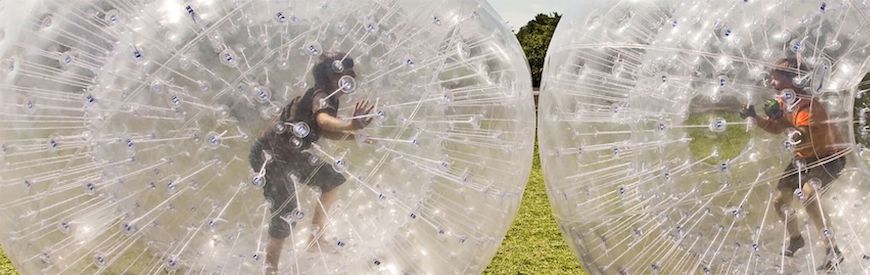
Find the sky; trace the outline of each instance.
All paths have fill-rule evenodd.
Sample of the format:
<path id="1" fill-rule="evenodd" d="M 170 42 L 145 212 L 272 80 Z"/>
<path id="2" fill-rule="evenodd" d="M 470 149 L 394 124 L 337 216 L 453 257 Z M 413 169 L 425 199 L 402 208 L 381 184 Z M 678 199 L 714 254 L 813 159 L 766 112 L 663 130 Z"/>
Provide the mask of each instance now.
<path id="1" fill-rule="evenodd" d="M 549 13 L 556 12 L 563 14 L 571 4 L 577 5 L 577 0 L 489 0 L 490 3 L 499 14 L 504 18 L 514 31 L 517 31 L 529 21 L 533 19 L 538 13 Z"/>

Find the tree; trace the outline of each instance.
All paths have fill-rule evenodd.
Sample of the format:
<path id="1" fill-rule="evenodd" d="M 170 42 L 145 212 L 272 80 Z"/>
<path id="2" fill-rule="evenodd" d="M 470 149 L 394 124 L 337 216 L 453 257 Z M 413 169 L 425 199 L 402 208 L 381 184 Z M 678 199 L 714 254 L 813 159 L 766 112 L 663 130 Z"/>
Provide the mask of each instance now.
<path id="1" fill-rule="evenodd" d="M 851 124 L 856 138 L 856 142 L 870 148 L 870 135 L 868 135 L 867 128 L 864 126 L 870 126 L 868 122 L 870 114 L 867 113 L 865 108 L 870 108 L 870 89 L 870 73 L 867 73 L 859 84 L 856 93 L 852 95 L 855 96 L 853 108 L 854 120 L 858 124 Z"/>
<path id="2" fill-rule="evenodd" d="M 516 35 L 528 59 L 532 75 L 532 83 L 535 88 L 540 87 L 542 73 L 547 50 L 552 37 L 558 23 L 562 15 L 554 12 L 550 15 L 541 13 L 535 16 L 534 20 L 529 21 L 526 25 L 520 28 Z"/>

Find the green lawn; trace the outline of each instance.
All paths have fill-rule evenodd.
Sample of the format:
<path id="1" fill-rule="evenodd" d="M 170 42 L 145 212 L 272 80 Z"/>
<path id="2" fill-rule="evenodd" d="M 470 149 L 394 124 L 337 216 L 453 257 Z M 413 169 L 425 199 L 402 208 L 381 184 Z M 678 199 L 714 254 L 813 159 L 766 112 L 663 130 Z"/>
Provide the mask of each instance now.
<path id="1" fill-rule="evenodd" d="M 497 254 L 484 273 L 489 274 L 584 274 L 576 258 L 572 253 L 558 228 L 551 211 L 551 207 L 545 189 L 543 177 L 536 144 L 533 166 L 518 213 Z"/>
<path id="2" fill-rule="evenodd" d="M 0 274 L 6 275 L 7 274 L 18 274 L 16 270 L 4 253 L 1 249 L 0 251 Z"/>
<path id="3" fill-rule="evenodd" d="M 711 131 L 707 128 L 691 128 L 687 129 L 687 133 L 692 140 L 689 143 L 689 148 L 692 154 L 695 159 L 701 159 L 706 158 L 712 154 L 715 149 L 720 154 L 716 157 L 708 158 L 705 162 L 713 165 L 717 165 L 725 161 L 733 159 L 743 152 L 751 137 L 747 131 L 745 125 L 735 124 L 737 125 L 729 125 L 724 132 L 718 133 Z M 715 118 L 723 118 L 727 121 L 732 122 L 742 122 L 746 120 L 741 118 L 738 114 L 731 112 L 716 112 L 705 114 L 691 114 L 683 125 L 701 125 L 710 124 Z"/>
<path id="4" fill-rule="evenodd" d="M 584 274 L 575 257 L 571 252 L 561 234 L 551 213 L 550 205 L 545 190 L 538 153 L 536 146 L 533 166 L 521 204 L 519 211 L 501 247 L 492 262 L 484 272 L 486 274 Z M 0 250 L 0 274 L 17 274 L 16 270 Z"/>

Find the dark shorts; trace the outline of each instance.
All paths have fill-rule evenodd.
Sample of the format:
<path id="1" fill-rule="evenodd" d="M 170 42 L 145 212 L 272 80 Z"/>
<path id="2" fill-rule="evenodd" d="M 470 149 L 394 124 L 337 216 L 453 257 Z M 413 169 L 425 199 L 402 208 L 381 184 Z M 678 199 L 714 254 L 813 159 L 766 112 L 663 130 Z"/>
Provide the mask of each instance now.
<path id="1" fill-rule="evenodd" d="M 271 217 L 269 227 L 269 233 L 271 237 L 283 239 L 289 236 L 292 224 L 287 221 L 293 219 L 292 214 L 301 216 L 301 212 L 294 212 L 297 207 L 296 191 L 295 186 L 303 184 L 320 188 L 321 192 L 328 192 L 341 185 L 346 181 L 345 177 L 334 169 L 331 165 L 320 160 L 307 152 L 295 152 L 293 156 L 275 156 L 265 167 L 264 198 L 270 202 Z M 262 145 L 258 141 L 252 148 L 250 157 L 252 168 L 257 172 L 262 166 L 262 158 L 263 150 Z M 297 182 L 292 181 L 294 175 Z"/>
<path id="2" fill-rule="evenodd" d="M 799 180 L 805 183 L 814 178 L 819 180 L 823 188 L 833 181 L 838 178 L 845 166 L 846 162 L 845 156 L 843 156 L 838 158 L 829 160 L 825 163 L 811 168 L 800 171 L 800 176 L 796 171 L 795 161 L 792 161 L 790 165 L 785 169 L 784 174 L 789 175 L 779 181 L 778 188 L 782 190 L 795 190 L 801 187 Z M 805 166 L 811 166 L 815 165 L 820 161 L 817 159 L 805 159 Z"/>

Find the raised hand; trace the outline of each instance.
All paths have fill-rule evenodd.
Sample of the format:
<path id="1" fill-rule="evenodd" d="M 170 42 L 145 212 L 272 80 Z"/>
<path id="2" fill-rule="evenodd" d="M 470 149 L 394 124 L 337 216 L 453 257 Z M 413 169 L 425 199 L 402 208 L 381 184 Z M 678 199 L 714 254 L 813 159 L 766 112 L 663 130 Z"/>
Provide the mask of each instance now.
<path id="1" fill-rule="evenodd" d="M 756 111 L 754 105 L 749 105 L 744 108 L 744 109 L 740 111 L 740 116 L 742 119 L 746 119 L 747 117 L 751 117 L 755 118 L 757 116 Z"/>
<path id="2" fill-rule="evenodd" d="M 353 114 L 354 120 L 353 118 L 352 123 L 353 129 L 357 130 L 362 129 L 369 125 L 373 118 L 371 117 L 361 117 L 367 115 L 374 109 L 374 105 L 367 100 L 363 100 L 356 103 Z"/>

